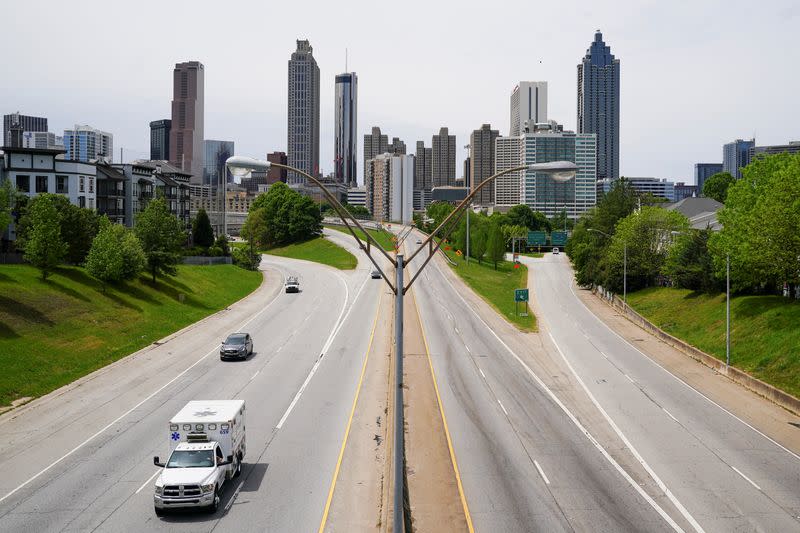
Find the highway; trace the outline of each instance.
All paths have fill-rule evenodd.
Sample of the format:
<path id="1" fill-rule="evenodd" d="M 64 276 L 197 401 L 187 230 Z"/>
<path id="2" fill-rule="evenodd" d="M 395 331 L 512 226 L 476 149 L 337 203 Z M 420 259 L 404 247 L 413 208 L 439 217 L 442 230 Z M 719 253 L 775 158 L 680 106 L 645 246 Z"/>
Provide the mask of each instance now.
<path id="1" fill-rule="evenodd" d="M 148 350 L 110 366 L 77 385 L 47 396 L 0 418 L 0 532 L 73 531 L 314 531 L 319 527 L 379 301 L 383 283 L 369 278 L 370 269 L 361 256 L 358 270 L 339 271 L 316 264 L 263 255 L 261 269 L 266 271 L 267 282 L 251 296 Z M 168 420 L 190 399 L 244 399 L 246 403 L 247 452 L 241 476 L 225 487 L 221 510 L 215 514 L 182 513 L 159 518 L 153 514 L 152 490 L 157 469 L 152 463 L 153 456 L 168 453 Z M 244 362 L 220 362 L 218 354 L 220 339 L 237 329 L 252 333 L 256 353 Z M 302 293 L 285 295 L 282 284 L 287 275 L 299 276 Z"/>
<path id="2" fill-rule="evenodd" d="M 800 462 L 797 457 L 753 430 L 666 372 L 609 330 L 588 311 L 571 290 L 571 270 L 564 255 L 529 261 L 540 334 L 520 334 L 464 286 L 439 258 L 431 262 L 413 290 L 420 311 L 463 484 L 463 490 L 476 531 L 799 531 L 800 523 Z M 421 257 L 410 268 L 419 267 Z"/>

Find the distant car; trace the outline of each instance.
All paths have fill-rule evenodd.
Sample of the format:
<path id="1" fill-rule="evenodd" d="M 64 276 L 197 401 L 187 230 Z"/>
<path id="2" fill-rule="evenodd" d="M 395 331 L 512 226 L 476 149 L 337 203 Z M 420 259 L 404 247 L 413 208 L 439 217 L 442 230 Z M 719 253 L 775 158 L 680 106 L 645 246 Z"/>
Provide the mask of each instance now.
<path id="1" fill-rule="evenodd" d="M 552 251 L 553 254 L 559 254 L 560 252 L 559 248 L 558 247 L 554 247 Z"/>
<path id="2" fill-rule="evenodd" d="M 289 276 L 285 283 L 285 293 L 297 293 L 300 291 L 300 287 L 299 280 L 293 276 Z"/>
<path id="3" fill-rule="evenodd" d="M 371 273 L 371 278 L 374 279 L 379 279 L 382 277 L 380 272 L 377 270 L 373 270 Z"/>
<path id="4" fill-rule="evenodd" d="M 417 239 L 416 244 L 422 244 L 422 241 L 419 239 Z"/>
<path id="5" fill-rule="evenodd" d="M 220 349 L 220 360 L 233 359 L 245 359 L 253 353 L 253 342 L 251 336 L 247 333 L 232 333 L 224 340 Z"/>

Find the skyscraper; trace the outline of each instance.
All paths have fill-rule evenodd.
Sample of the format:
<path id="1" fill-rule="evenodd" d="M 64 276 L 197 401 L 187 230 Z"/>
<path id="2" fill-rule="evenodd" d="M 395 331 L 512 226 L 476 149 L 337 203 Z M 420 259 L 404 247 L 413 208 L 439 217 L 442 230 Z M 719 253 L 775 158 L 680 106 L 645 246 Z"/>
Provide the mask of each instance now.
<path id="1" fill-rule="evenodd" d="M 406 155 L 406 143 L 397 137 L 393 137 L 392 142 L 387 145 L 387 152 L 396 155 Z"/>
<path id="2" fill-rule="evenodd" d="M 456 139 L 455 135 L 449 135 L 448 127 L 441 127 L 438 135 L 433 135 L 432 140 L 431 166 L 432 182 L 432 187 L 447 186 L 454 186 L 456 174 Z"/>
<path id="3" fill-rule="evenodd" d="M 345 184 L 349 187 L 357 187 L 357 91 L 357 75 L 353 73 L 346 73 L 335 76 L 335 161 L 334 176 L 336 180 Z"/>
<path id="4" fill-rule="evenodd" d="M 465 175 L 465 182 L 469 183 L 470 190 L 474 190 L 489 177 L 493 175 L 495 166 L 495 142 L 499 135 L 499 131 L 491 129 L 491 124 L 483 124 L 481 128 L 473 131 L 470 138 L 470 163 L 469 176 Z M 489 183 L 480 190 L 474 198 L 474 202 L 482 206 L 489 206 L 494 204 L 495 197 L 494 192 L 494 183 Z"/>
<path id="5" fill-rule="evenodd" d="M 697 187 L 698 196 L 702 195 L 703 187 L 706 180 L 713 175 L 722 171 L 722 163 L 696 163 L 694 171 L 695 179 L 695 183 Z"/>
<path id="6" fill-rule="evenodd" d="M 510 99 L 510 127 L 509 136 L 516 136 L 521 135 L 524 131 L 525 122 L 529 122 L 532 130 L 534 123 L 547 122 L 547 82 L 536 82 L 522 81 L 513 89 Z"/>
<path id="7" fill-rule="evenodd" d="M 723 146 L 723 171 L 731 174 L 737 179 L 741 179 L 741 168 L 746 167 L 750 161 L 750 149 L 755 146 L 755 139 L 747 140 L 738 139 Z"/>
<path id="8" fill-rule="evenodd" d="M 223 183 L 220 177 L 224 174 L 227 174 L 227 183 L 233 182 L 231 173 L 226 171 L 226 162 L 228 158 L 234 155 L 235 151 L 234 141 L 208 140 L 204 140 L 204 160 L 203 179 L 202 183 L 205 185 L 220 185 Z"/>
<path id="9" fill-rule="evenodd" d="M 365 169 L 365 202 L 367 209 L 373 214 L 373 220 L 399 222 L 406 224 L 412 221 L 412 213 L 414 157 L 410 155 L 399 155 L 382 153 L 367 161 Z"/>
<path id="10" fill-rule="evenodd" d="M 288 62 L 288 128 L 287 151 L 288 165 L 299 169 L 315 177 L 320 175 L 319 160 L 320 96 L 320 73 L 319 68 L 313 56 L 313 49 L 308 40 L 296 40 L 296 49 Z M 288 184 L 305 184 L 305 178 L 293 172 L 288 172 Z"/>
<path id="11" fill-rule="evenodd" d="M 48 132 L 48 120 L 44 117 L 38 117 L 23 115 L 18 112 L 10 114 L 4 115 L 3 126 L 3 146 L 12 147 L 22 147 L 23 139 L 23 132 Z"/>
<path id="12" fill-rule="evenodd" d="M 173 94 L 169 152 L 171 164 L 185 172 L 192 174 L 191 183 L 198 184 L 202 182 L 204 166 L 203 162 L 204 154 L 204 65 L 197 61 L 190 61 L 176 64 L 173 73 Z"/>
<path id="13" fill-rule="evenodd" d="M 432 187 L 432 171 L 431 167 L 432 153 L 432 149 L 424 147 L 424 141 L 416 141 L 414 183 L 414 190 L 430 190 Z"/>
<path id="14" fill-rule="evenodd" d="M 109 133 L 91 127 L 87 125 L 80 126 L 76 125 L 75 127 L 64 131 L 63 141 L 67 159 L 86 162 L 100 158 L 104 158 L 111 162 L 113 161 L 113 135 Z"/>
<path id="15" fill-rule="evenodd" d="M 508 137 L 498 137 L 495 142 L 495 162 L 494 173 L 521 165 L 523 137 L 519 136 L 510 136 Z M 521 188 L 522 172 L 516 171 L 496 178 L 494 185 L 495 191 L 494 202 L 495 206 L 513 206 L 521 203 Z"/>
<path id="16" fill-rule="evenodd" d="M 169 149 L 171 125 L 172 123 L 169 118 L 150 122 L 150 160 L 159 160 L 170 161 L 170 153 Z"/>
<path id="17" fill-rule="evenodd" d="M 577 91 L 578 95 L 577 108 L 577 133 L 597 133 L 597 179 L 609 178 L 616 180 L 619 176 L 619 134 L 620 112 L 620 63 L 610 51 L 610 47 L 604 43 L 601 31 L 597 30 L 594 39 L 581 63 L 577 65 Z"/>
<path id="18" fill-rule="evenodd" d="M 380 127 L 372 126 L 370 134 L 364 134 L 364 141 L 363 153 L 364 163 L 364 175 L 366 178 L 366 166 L 368 161 L 381 154 L 388 152 L 388 139 L 387 135 L 381 133 Z"/>

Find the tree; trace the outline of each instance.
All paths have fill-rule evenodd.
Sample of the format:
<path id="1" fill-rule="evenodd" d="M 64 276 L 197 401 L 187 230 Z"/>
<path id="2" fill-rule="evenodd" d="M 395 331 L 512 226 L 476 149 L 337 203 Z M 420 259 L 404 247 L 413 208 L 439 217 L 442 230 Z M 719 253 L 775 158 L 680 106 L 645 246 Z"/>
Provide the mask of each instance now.
<path id="1" fill-rule="evenodd" d="M 98 232 L 100 218 L 94 210 L 83 208 L 68 203 L 61 212 L 61 234 L 68 247 L 66 262 L 76 265 L 83 264 L 90 250 L 93 240 Z M 59 195 L 58 198 L 67 199 Z"/>
<path id="2" fill-rule="evenodd" d="M 501 227 L 499 223 L 491 223 L 489 229 L 487 239 L 487 256 L 488 260 L 493 262 L 495 271 L 497 269 L 497 263 L 503 260 L 505 255 L 506 244 Z"/>
<path id="3" fill-rule="evenodd" d="M 252 217 L 259 220 L 249 224 L 251 231 L 251 240 L 264 247 L 274 247 L 310 239 L 321 234 L 322 230 L 321 217 L 317 205 L 311 199 L 292 190 L 285 183 L 279 182 L 270 187 L 269 191 L 258 196 L 251 205 L 248 220 Z M 259 233 L 252 233 L 257 228 Z"/>
<path id="4" fill-rule="evenodd" d="M 205 209 L 201 208 L 198 213 L 193 222 L 192 229 L 194 245 L 200 246 L 204 248 L 208 248 L 214 245 L 214 232 L 208 215 Z"/>
<path id="5" fill-rule="evenodd" d="M 147 264 L 147 259 L 138 237 L 132 230 L 128 229 L 123 226 L 114 224 L 123 229 L 123 234 L 120 245 L 122 251 L 123 261 L 122 279 L 127 280 L 134 279 L 143 271 Z"/>
<path id="6" fill-rule="evenodd" d="M 222 256 L 230 256 L 230 247 L 228 239 L 226 235 L 220 235 L 214 243 L 214 247 L 219 248 L 222 252 Z"/>
<path id="7" fill-rule="evenodd" d="M 485 228 L 476 224 L 477 227 L 471 228 L 470 243 L 471 247 L 470 254 L 481 264 L 483 257 L 487 250 L 487 234 Z"/>
<path id="8" fill-rule="evenodd" d="M 708 241 L 712 230 L 706 229 L 704 230 L 691 230 L 676 236 L 675 241 L 669 249 L 663 269 L 664 274 L 672 279 L 676 286 L 694 291 L 711 292 L 719 288 L 719 284 L 714 275 L 712 259 L 708 249 Z"/>
<path id="9" fill-rule="evenodd" d="M 105 216 L 100 219 L 98 233 L 93 240 L 92 245 L 86 259 L 85 267 L 89 274 L 100 281 L 105 292 L 107 283 L 112 283 L 135 278 L 145 267 L 146 259 L 138 239 L 133 232 L 121 225 L 113 223 Z"/>
<path id="10" fill-rule="evenodd" d="M 52 270 L 62 262 L 67 253 L 68 248 L 61 235 L 60 226 L 60 214 L 55 207 L 49 195 L 42 194 L 38 197 L 36 202 L 32 202 L 28 209 L 27 215 L 29 224 L 29 231 L 25 247 L 24 259 L 41 270 L 42 279 L 47 279 Z"/>
<path id="11" fill-rule="evenodd" d="M 725 203 L 727 196 L 729 187 L 737 181 L 729 172 L 720 172 L 709 177 L 705 182 L 703 186 L 702 194 L 707 197 L 711 198 L 721 203 Z"/>
<path id="12" fill-rule="evenodd" d="M 153 283 L 155 283 L 157 274 L 168 275 L 173 275 L 177 273 L 176 266 L 181 258 L 179 251 L 185 239 L 185 235 L 181 223 L 178 218 L 171 214 L 164 199 L 159 197 L 150 201 L 144 211 L 139 214 L 136 220 L 135 231 L 146 257 L 147 270 L 152 274 Z"/>
<path id="13" fill-rule="evenodd" d="M 506 215 L 508 219 L 508 224 L 513 225 L 523 226 L 532 231 L 551 231 L 551 223 L 542 212 L 535 212 L 528 206 L 524 204 L 511 207 Z"/>
<path id="14" fill-rule="evenodd" d="M 428 218 L 433 219 L 431 230 L 439 226 L 448 215 L 454 210 L 454 206 L 445 202 L 433 202 L 428 206 L 427 211 Z"/>
<path id="15" fill-rule="evenodd" d="M 12 213 L 12 208 L 16 193 L 15 189 L 11 183 L 11 179 L 5 179 L 0 185 L 0 236 L 2 236 L 7 228 L 13 220 Z"/>

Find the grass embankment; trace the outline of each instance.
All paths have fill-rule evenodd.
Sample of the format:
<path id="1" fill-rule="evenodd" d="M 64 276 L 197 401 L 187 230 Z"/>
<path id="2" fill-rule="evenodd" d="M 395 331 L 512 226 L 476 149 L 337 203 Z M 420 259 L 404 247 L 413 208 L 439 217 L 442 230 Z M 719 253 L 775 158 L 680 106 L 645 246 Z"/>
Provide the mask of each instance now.
<path id="1" fill-rule="evenodd" d="M 762 380 L 800 398 L 800 302 L 776 296 L 739 296 L 731 299 L 731 364 Z M 713 295 L 698 294 L 687 290 L 666 288 L 651 288 L 628 294 L 628 303 L 641 314 L 665 331 L 724 361 L 725 357 L 725 294 Z"/>
<path id="2" fill-rule="evenodd" d="M 444 253 L 459 266 L 452 268 L 470 287 L 509 321 L 524 331 L 537 331 L 537 322 L 532 310 L 528 308 L 528 316 L 517 316 L 515 312 L 514 289 L 527 287 L 528 271 L 526 266 L 521 264 L 515 269 L 510 261 L 500 262 L 496 271 L 491 263 L 484 261 L 480 264 L 472 257 L 468 263 L 449 249 Z M 519 310 L 523 313 L 523 304 L 519 303 Z"/>
<path id="3" fill-rule="evenodd" d="M 376 230 L 367 228 L 366 232 L 375 239 L 385 251 L 394 251 L 395 249 L 393 239 L 394 235 L 384 230 Z M 351 237 L 349 230 L 345 226 L 327 225 L 323 227 L 344 233 Z M 357 228 L 353 228 L 356 235 L 363 240 L 367 240 L 363 232 Z"/>
<path id="4" fill-rule="evenodd" d="M 322 237 L 318 237 L 300 243 L 296 243 L 281 247 L 272 248 L 268 250 L 263 250 L 262 253 L 284 257 L 311 261 L 331 266 L 343 270 L 350 270 L 356 268 L 357 264 L 357 260 L 355 256 L 343 248 Z"/>
<path id="5" fill-rule="evenodd" d="M 77 267 L 61 267 L 46 281 L 40 280 L 39 271 L 29 265 L 2 265 L 0 272 L 0 405 L 8 405 L 15 399 L 41 396 L 133 352 L 237 301 L 257 288 L 262 280 L 262 274 L 230 265 L 198 266 L 180 265 L 176 277 L 159 278 L 154 286 L 145 274 L 137 280 L 116 286 L 108 286 L 104 294 L 99 283 Z"/>

